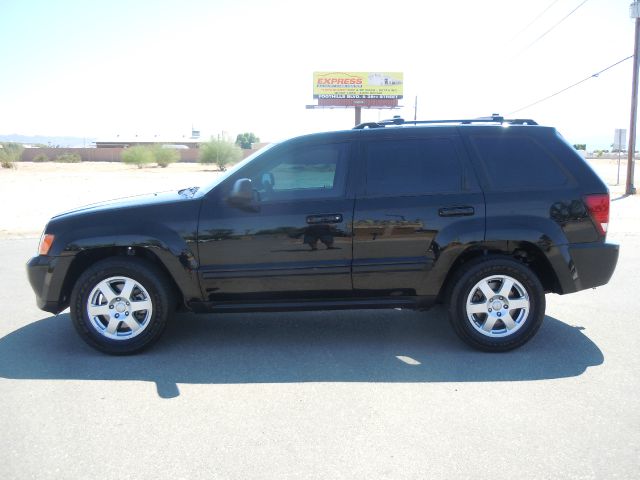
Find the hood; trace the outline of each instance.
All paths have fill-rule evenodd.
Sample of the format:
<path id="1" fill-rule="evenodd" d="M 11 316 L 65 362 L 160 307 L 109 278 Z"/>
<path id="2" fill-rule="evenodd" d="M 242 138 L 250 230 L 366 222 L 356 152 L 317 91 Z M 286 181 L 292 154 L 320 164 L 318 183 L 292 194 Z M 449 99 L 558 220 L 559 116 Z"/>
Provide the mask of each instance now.
<path id="1" fill-rule="evenodd" d="M 111 210 L 157 205 L 182 201 L 188 201 L 192 199 L 197 188 L 193 187 L 176 191 L 170 191 L 138 195 L 91 204 L 74 209 L 55 215 L 52 219 L 68 216 Z"/>

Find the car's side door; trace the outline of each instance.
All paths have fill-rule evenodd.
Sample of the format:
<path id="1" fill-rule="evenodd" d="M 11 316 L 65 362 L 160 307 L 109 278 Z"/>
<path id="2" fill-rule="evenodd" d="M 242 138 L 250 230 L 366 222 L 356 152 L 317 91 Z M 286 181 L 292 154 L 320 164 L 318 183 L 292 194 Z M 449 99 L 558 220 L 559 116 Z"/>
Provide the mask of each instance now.
<path id="1" fill-rule="evenodd" d="M 274 147 L 231 176 L 206 196 L 201 209 L 198 234 L 198 245 L 200 264 L 199 274 L 204 296 L 210 301 L 306 299 L 315 295 L 344 297 L 351 295 L 352 225 L 354 198 L 349 185 L 349 164 L 353 149 L 349 141 L 335 142 L 320 139 L 315 141 L 290 142 Z M 246 183 L 250 179 L 254 198 L 250 205 L 238 206 L 229 200 L 239 180 Z"/>
<path id="2" fill-rule="evenodd" d="M 454 259 L 471 243 L 483 241 L 485 228 L 485 207 L 484 198 L 457 132 L 452 129 L 434 129 L 433 133 L 412 134 L 403 132 L 384 137 L 372 138 L 363 143 L 365 181 L 356 201 L 354 220 L 354 249 L 353 274 L 354 294 L 381 296 L 417 295 L 431 298 L 436 296 Z"/>

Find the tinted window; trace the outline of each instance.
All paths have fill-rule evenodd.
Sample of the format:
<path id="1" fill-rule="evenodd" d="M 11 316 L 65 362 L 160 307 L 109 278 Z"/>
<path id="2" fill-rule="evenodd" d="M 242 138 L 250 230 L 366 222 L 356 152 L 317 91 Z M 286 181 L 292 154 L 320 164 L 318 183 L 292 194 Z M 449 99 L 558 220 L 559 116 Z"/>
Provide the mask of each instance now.
<path id="1" fill-rule="evenodd" d="M 281 200 L 286 199 L 327 197 L 338 196 L 344 193 L 346 165 L 348 146 L 344 144 L 327 144 L 323 145 L 296 148 L 283 153 L 276 153 L 252 175 L 252 182 L 256 190 L 260 193 L 262 200 Z"/>
<path id="2" fill-rule="evenodd" d="M 461 188 L 462 169 L 452 141 L 446 138 L 434 138 L 432 139 L 406 139 L 390 141 L 371 142 L 367 147 L 367 194 L 372 196 L 383 195 L 414 195 L 453 192 L 458 192 Z"/>
<path id="3" fill-rule="evenodd" d="M 567 178 L 555 159 L 536 141 L 527 137 L 518 137 L 506 136 L 472 136 L 471 140 L 485 166 L 489 181 L 494 186 L 498 186 L 502 189 L 557 187 L 566 184 Z"/>

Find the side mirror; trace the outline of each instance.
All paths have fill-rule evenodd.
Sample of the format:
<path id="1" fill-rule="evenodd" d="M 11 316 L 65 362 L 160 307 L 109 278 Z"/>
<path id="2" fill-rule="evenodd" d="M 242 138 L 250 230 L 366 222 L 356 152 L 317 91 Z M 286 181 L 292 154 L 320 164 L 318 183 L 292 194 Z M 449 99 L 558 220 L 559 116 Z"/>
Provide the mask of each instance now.
<path id="1" fill-rule="evenodd" d="M 239 178 L 234 184 L 228 198 L 228 203 L 233 206 L 243 209 L 253 211 L 258 211 L 259 209 L 258 203 L 255 198 L 251 180 L 247 178 Z"/>

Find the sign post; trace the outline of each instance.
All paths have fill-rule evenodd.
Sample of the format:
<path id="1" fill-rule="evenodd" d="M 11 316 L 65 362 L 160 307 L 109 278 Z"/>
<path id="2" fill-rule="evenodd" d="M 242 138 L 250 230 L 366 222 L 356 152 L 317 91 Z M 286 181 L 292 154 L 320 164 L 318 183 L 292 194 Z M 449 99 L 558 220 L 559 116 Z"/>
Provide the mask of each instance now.
<path id="1" fill-rule="evenodd" d="M 620 175 L 621 157 L 621 153 L 625 146 L 626 142 L 626 137 L 627 129 L 615 129 L 613 149 L 618 151 L 617 178 L 616 186 L 620 184 Z"/>

